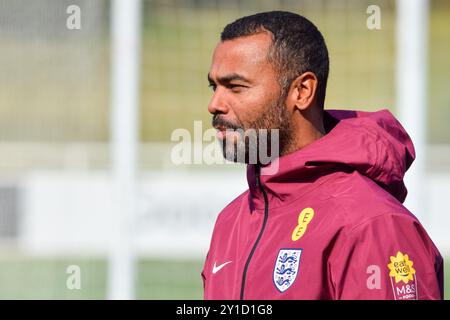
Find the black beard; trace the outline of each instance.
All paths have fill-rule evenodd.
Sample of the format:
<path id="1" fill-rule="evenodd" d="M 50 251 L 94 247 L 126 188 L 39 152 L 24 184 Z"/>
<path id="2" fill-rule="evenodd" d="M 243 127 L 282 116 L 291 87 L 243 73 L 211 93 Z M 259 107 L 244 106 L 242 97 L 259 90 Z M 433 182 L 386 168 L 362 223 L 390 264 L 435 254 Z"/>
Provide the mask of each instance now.
<path id="1" fill-rule="evenodd" d="M 285 99 L 285 95 L 281 95 L 276 101 L 269 104 L 262 115 L 249 124 L 245 130 L 241 123 L 237 124 L 231 123 L 220 118 L 218 114 L 214 115 L 212 123 L 214 127 L 220 126 L 227 129 L 235 131 L 240 135 L 237 142 L 227 141 L 225 136 L 221 142 L 223 154 L 224 158 L 230 161 L 250 164 L 260 164 L 264 165 L 284 154 L 292 143 L 293 131 L 291 123 L 291 119 L 284 103 Z"/>

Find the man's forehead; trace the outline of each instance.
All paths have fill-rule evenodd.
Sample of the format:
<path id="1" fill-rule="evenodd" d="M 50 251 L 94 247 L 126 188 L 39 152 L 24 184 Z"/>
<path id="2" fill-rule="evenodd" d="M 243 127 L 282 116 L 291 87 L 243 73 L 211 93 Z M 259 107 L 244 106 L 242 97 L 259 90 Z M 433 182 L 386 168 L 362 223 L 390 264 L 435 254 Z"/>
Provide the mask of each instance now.
<path id="1" fill-rule="evenodd" d="M 267 33 L 261 33 L 249 36 L 241 37 L 235 39 L 222 41 L 216 46 L 213 56 L 210 73 L 213 78 L 216 73 L 241 73 L 247 70 L 251 72 L 255 69 L 267 66 L 268 63 L 267 58 L 268 51 L 271 43 L 271 36 Z"/>

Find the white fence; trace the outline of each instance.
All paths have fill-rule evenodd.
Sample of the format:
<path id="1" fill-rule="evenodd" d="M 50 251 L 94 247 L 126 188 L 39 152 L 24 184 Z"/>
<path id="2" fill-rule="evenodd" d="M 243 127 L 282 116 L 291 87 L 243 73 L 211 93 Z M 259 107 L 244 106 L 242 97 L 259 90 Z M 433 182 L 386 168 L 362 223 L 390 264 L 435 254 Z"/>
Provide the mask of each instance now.
<path id="1" fill-rule="evenodd" d="M 74 173 L 56 172 L 36 172 L 24 178 L 20 184 L 23 202 L 23 210 L 19 230 L 18 238 L 21 250 L 33 254 L 105 254 L 109 248 L 110 242 L 115 236 L 111 216 L 113 210 L 111 177 L 105 172 Z M 155 171 L 142 173 L 140 181 L 141 193 L 138 197 L 140 212 L 134 227 L 134 243 L 140 253 L 147 256 L 170 257 L 204 257 L 208 247 L 214 221 L 217 214 L 225 205 L 246 189 L 245 172 L 192 172 L 174 171 L 168 172 Z"/>

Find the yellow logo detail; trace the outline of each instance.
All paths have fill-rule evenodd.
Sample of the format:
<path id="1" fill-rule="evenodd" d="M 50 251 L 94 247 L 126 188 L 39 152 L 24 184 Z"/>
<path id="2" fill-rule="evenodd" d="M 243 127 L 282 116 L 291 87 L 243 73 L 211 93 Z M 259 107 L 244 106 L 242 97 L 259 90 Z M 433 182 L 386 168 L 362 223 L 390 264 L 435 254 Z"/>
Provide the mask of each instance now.
<path id="1" fill-rule="evenodd" d="M 415 269 L 413 267 L 413 261 L 409 260 L 408 254 L 404 254 L 399 251 L 395 257 L 391 255 L 390 259 L 391 263 L 387 265 L 390 271 L 389 276 L 391 277 L 395 277 L 395 282 L 397 283 L 403 281 L 406 285 L 410 280 L 414 280 Z"/>
<path id="2" fill-rule="evenodd" d="M 300 239 L 304 234 L 306 231 L 308 224 L 310 223 L 314 216 L 314 210 L 311 208 L 304 208 L 299 215 L 298 220 L 298 224 L 295 228 L 292 234 L 292 241 L 296 241 Z"/>

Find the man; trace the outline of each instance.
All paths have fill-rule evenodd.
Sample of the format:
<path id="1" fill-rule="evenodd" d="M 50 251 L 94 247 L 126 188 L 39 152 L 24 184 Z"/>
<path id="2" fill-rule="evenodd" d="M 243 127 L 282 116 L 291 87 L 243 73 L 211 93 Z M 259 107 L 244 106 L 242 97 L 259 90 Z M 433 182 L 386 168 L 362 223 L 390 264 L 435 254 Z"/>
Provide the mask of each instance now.
<path id="1" fill-rule="evenodd" d="M 279 157 L 272 157 L 270 163 L 262 164 L 259 157 L 247 166 L 248 190 L 227 206 L 218 216 L 202 274 L 205 299 L 443 299 L 443 261 L 437 249 L 417 219 L 402 204 L 406 196 L 403 176 L 415 157 L 413 144 L 405 131 L 388 110 L 376 112 L 335 111 L 323 110 L 329 65 L 327 48 L 321 34 L 311 22 L 299 15 L 287 12 L 266 12 L 242 18 L 226 26 L 215 49 L 208 78 L 214 92 L 208 108 L 213 117 L 213 125 L 218 131 L 217 137 L 223 142 L 225 158 L 236 161 L 239 150 L 249 154 L 248 138 L 236 130 L 278 131 Z"/>

